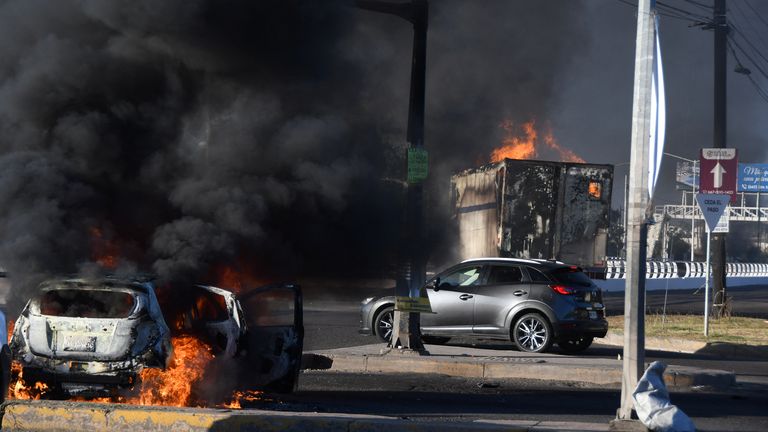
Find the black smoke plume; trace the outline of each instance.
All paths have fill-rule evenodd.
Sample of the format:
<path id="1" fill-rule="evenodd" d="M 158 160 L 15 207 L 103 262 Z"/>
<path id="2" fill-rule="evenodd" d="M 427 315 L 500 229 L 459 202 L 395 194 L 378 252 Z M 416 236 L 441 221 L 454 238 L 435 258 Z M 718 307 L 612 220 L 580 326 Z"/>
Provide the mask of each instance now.
<path id="1" fill-rule="evenodd" d="M 216 266 L 236 262 L 269 277 L 383 275 L 392 265 L 402 230 L 404 155 L 412 29 L 404 20 L 355 9 L 350 2 L 306 0 L 6 0 L 0 2 L 0 259 L 15 285 L 9 303 L 17 306 L 27 299 L 35 283 L 48 275 L 86 271 L 97 258 L 93 243 L 112 245 L 119 253 L 118 271 L 149 271 L 167 279 L 207 282 Z M 426 143 L 431 155 L 431 177 L 428 183 L 430 240 L 434 261 L 442 258 L 451 247 L 446 235 L 448 174 L 483 161 L 500 138 L 499 123 L 506 118 L 545 117 L 553 105 L 552 85 L 562 67 L 583 48 L 572 35 L 584 31 L 585 24 L 576 19 L 577 1 L 550 7 L 534 2 L 432 1 L 429 41 Z"/>

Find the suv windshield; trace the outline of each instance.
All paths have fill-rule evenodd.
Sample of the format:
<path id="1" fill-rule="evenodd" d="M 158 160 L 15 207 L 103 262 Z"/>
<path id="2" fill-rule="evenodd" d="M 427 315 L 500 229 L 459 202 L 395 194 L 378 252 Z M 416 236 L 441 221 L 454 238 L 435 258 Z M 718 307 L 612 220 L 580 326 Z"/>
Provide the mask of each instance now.
<path id="1" fill-rule="evenodd" d="M 589 286 L 593 285 L 591 279 L 577 267 L 563 267 L 552 270 L 551 274 L 557 282 L 569 285 Z"/>
<path id="2" fill-rule="evenodd" d="M 58 289 L 45 292 L 39 297 L 40 310 L 41 314 L 45 315 L 74 318 L 78 317 L 87 318 L 127 318 L 134 308 L 135 301 L 134 296 L 129 293 L 120 291 L 93 290 L 85 289 Z"/>

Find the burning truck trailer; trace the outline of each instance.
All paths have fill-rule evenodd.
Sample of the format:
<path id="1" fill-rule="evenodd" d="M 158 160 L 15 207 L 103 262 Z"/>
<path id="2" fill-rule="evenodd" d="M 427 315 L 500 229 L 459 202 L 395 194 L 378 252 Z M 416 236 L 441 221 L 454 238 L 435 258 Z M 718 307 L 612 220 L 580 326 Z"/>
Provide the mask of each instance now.
<path id="1" fill-rule="evenodd" d="M 585 267 L 602 266 L 605 257 L 614 166 L 597 164 L 508 159 L 502 161 L 463 171 L 451 177 L 455 217 L 458 225 L 461 258 L 490 257 L 509 257 L 539 259 L 555 259 Z"/>
<path id="2" fill-rule="evenodd" d="M 166 284 L 157 287 L 150 278 L 68 278 L 49 280 L 41 285 L 40 294 L 30 299 L 15 324 L 10 344 L 14 360 L 14 375 L 9 393 L 12 398 L 79 398 L 147 405 L 240 407 L 241 403 L 258 400 L 261 392 L 285 393 L 293 390 L 297 381 L 303 344 L 302 302 L 300 289 L 297 285 L 280 283 L 249 290 L 238 296 L 227 290 L 211 286 Z"/>

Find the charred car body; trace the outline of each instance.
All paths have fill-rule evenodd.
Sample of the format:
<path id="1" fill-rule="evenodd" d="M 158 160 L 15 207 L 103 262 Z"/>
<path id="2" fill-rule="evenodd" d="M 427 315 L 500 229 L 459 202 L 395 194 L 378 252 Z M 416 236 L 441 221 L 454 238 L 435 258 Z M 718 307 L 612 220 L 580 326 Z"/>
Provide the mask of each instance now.
<path id="1" fill-rule="evenodd" d="M 61 279 L 44 282 L 40 287 L 40 294 L 28 302 L 16 322 L 10 346 L 14 359 L 22 364 L 23 377 L 26 383 L 44 382 L 54 389 L 70 395 L 81 394 L 99 394 L 111 391 L 120 386 L 131 386 L 140 371 L 147 367 L 165 368 L 172 353 L 169 329 L 163 317 L 151 282 L 144 280 L 128 280 L 113 278 L 95 279 Z"/>
<path id="2" fill-rule="evenodd" d="M 289 392 L 294 389 L 299 370 L 303 344 L 303 330 L 301 292 L 296 284 L 275 284 L 251 290 L 239 298 L 229 291 L 212 286 L 196 285 L 189 286 L 163 285 L 156 290 L 151 280 L 126 280 L 107 277 L 99 279 L 60 279 L 43 282 L 39 295 L 29 301 L 16 322 L 10 346 L 14 359 L 20 363 L 25 384 L 30 386 L 39 381 L 49 386 L 49 396 L 95 396 L 114 395 L 118 389 L 132 387 L 142 369 L 150 367 L 165 369 L 172 359 L 171 336 L 192 335 L 211 347 L 216 359 L 205 371 L 213 379 L 226 377 L 234 389 Z M 250 312 L 246 316 L 242 304 Z"/>
<path id="3" fill-rule="evenodd" d="M 242 390 L 264 390 L 284 393 L 291 392 L 295 387 L 299 371 L 303 345 L 303 312 L 301 291 L 298 285 L 287 283 L 278 283 L 250 290 L 239 296 L 218 287 L 199 285 L 188 287 L 178 287 L 174 291 L 184 293 L 184 297 L 166 305 L 161 299 L 163 310 L 168 312 L 166 316 L 175 317 L 172 331 L 181 334 L 191 334 L 201 339 L 211 347 L 218 360 L 211 368 L 224 368 L 224 371 L 211 371 L 214 376 L 237 375 L 236 388 Z"/>

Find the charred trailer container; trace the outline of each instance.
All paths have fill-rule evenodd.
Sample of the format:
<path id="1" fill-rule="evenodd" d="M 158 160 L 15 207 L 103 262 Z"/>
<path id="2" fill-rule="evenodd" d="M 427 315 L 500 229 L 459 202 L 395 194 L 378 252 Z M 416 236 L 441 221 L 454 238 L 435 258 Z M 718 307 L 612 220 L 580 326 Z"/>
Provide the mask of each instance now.
<path id="1" fill-rule="evenodd" d="M 587 267 L 601 265 L 605 256 L 614 166 L 592 164 L 506 159 L 502 161 L 452 175 L 452 195 L 460 240 L 459 253 L 462 259 L 499 256 L 505 257 L 555 259 Z"/>

